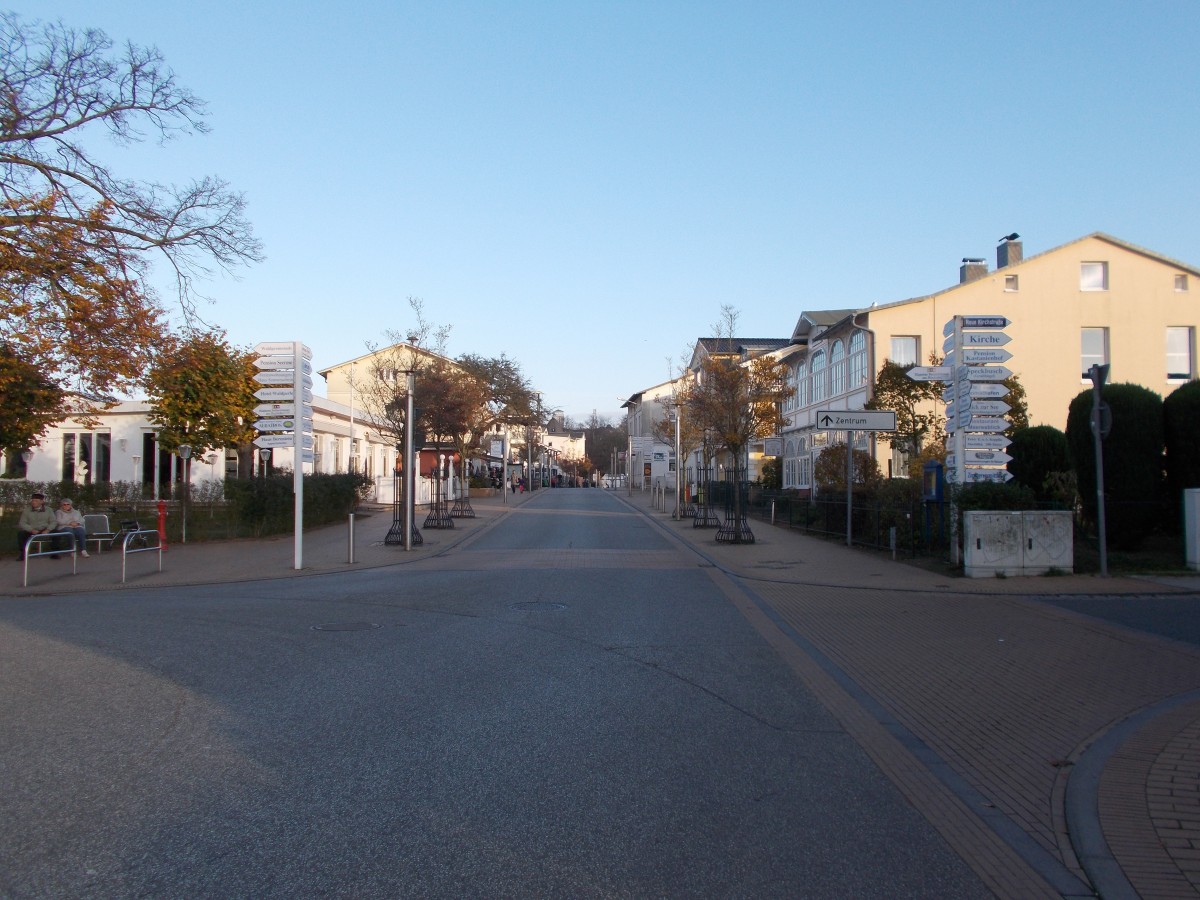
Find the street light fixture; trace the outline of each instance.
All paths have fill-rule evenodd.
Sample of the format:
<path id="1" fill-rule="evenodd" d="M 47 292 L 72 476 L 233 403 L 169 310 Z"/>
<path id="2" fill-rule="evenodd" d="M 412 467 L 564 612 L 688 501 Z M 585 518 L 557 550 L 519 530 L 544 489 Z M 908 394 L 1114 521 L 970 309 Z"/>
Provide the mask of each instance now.
<path id="1" fill-rule="evenodd" d="M 187 444 L 180 444 L 177 453 L 184 462 L 183 485 L 183 490 L 181 504 L 182 515 L 181 520 L 181 543 L 186 543 L 187 504 L 190 487 L 190 462 L 192 447 Z"/>

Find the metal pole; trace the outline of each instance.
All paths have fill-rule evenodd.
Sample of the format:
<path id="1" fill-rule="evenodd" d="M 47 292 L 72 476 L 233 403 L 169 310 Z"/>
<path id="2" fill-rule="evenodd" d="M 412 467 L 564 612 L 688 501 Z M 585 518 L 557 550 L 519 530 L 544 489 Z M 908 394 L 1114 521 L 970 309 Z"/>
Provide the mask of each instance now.
<path id="1" fill-rule="evenodd" d="M 1094 365 L 1088 370 L 1093 384 L 1093 406 L 1091 416 L 1091 428 L 1093 433 L 1095 458 L 1099 548 L 1101 577 L 1108 577 L 1106 537 L 1106 521 L 1104 479 L 1102 433 L 1102 389 L 1107 376 L 1107 366 Z"/>
<path id="2" fill-rule="evenodd" d="M 501 486 L 502 490 L 503 503 L 507 506 L 509 489 L 508 458 L 509 453 L 508 438 L 508 427 L 506 424 L 505 433 L 502 442 L 503 453 L 502 472 L 502 482 Z"/>
<path id="3" fill-rule="evenodd" d="M 354 542 L 355 520 L 355 514 L 351 512 L 348 516 L 348 563 L 352 564 L 355 562 L 354 555 Z"/>
<path id="4" fill-rule="evenodd" d="M 304 448 L 303 407 L 304 398 L 303 345 L 301 341 L 293 341 L 293 401 L 295 405 L 295 420 L 293 452 L 294 529 L 294 570 L 302 569 L 303 545 L 303 452 Z"/>
<path id="5" fill-rule="evenodd" d="M 847 491 L 846 497 L 847 501 L 847 512 L 846 535 L 847 546 L 852 548 L 852 511 L 853 493 L 852 489 L 853 477 L 853 431 L 846 431 L 846 447 L 847 465 L 846 469 Z"/>
<path id="6" fill-rule="evenodd" d="M 675 419 L 675 459 L 676 463 L 675 482 L 675 497 L 676 501 L 673 519 L 677 520 L 681 518 L 681 473 L 682 467 L 681 444 L 681 421 L 682 413 L 681 409 L 677 407 Z"/>
<path id="7" fill-rule="evenodd" d="M 405 526 L 404 547 L 407 552 L 412 550 L 413 511 L 415 485 L 413 457 L 414 405 L 415 373 L 411 371 L 406 373 L 407 379 L 407 392 L 405 428 L 405 457 L 403 469 L 404 488 Z"/>

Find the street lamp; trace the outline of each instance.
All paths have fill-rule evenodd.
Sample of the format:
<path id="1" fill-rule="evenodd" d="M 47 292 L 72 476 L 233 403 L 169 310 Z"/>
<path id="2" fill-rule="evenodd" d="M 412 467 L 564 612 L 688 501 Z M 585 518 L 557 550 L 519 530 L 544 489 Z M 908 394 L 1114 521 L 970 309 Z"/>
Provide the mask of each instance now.
<path id="1" fill-rule="evenodd" d="M 181 543 L 186 543 L 187 504 L 190 486 L 190 462 L 192 447 L 186 443 L 178 446 L 178 454 L 184 462 L 183 485 L 183 490 L 181 504 L 182 515 L 181 520 Z"/>

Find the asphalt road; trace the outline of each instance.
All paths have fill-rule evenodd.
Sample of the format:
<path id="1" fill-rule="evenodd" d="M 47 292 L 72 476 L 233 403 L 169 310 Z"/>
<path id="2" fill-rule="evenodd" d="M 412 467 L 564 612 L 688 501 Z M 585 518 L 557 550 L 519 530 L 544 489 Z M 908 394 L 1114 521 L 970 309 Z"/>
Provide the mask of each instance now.
<path id="1" fill-rule="evenodd" d="M 932 897 L 982 897 L 988 892 L 747 623 L 702 564 L 664 539 L 654 524 L 602 491 L 547 491 L 468 543 L 420 566 L 245 584 L 4 600 L 0 612 L 0 894 L 6 897 Z"/>

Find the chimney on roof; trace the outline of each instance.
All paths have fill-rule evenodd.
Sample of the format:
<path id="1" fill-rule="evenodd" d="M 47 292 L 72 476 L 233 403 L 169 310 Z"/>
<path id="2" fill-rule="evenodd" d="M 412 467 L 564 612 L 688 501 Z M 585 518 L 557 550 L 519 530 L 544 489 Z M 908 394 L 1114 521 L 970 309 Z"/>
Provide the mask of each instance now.
<path id="1" fill-rule="evenodd" d="M 1023 249 L 1019 234 L 1014 233 L 1002 238 L 997 250 L 997 269 L 1022 262 L 1023 256 Z"/>
<path id="2" fill-rule="evenodd" d="M 963 258 L 960 268 L 960 284 L 964 284 L 970 282 L 986 277 L 988 273 L 987 264 L 985 260 L 981 258 Z"/>

